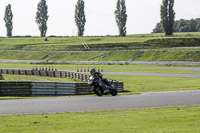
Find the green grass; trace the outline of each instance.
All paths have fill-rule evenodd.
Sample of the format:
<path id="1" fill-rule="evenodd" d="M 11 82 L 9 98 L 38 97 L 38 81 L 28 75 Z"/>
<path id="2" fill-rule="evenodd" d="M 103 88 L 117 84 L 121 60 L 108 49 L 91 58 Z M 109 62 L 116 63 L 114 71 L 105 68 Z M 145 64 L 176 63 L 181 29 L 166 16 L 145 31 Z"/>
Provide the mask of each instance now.
<path id="1" fill-rule="evenodd" d="M 109 43 L 126 42 L 133 42 L 142 41 L 150 39 L 152 39 L 152 37 L 147 37 L 147 39 L 138 37 L 134 38 L 133 36 L 129 37 L 107 37 L 103 36 L 101 37 L 50 37 L 49 36 L 48 41 L 44 41 L 44 38 L 37 37 L 19 38 L 1 38 L 1 45 L 22 45 L 26 46 L 31 45 L 41 45 L 39 44 L 52 45 L 54 44 L 59 45 L 79 45 L 83 43 L 84 42 L 88 44 L 96 44 Z M 155 38 L 154 36 L 153 38 Z M 25 44 L 27 45 L 24 45 Z"/>
<path id="2" fill-rule="evenodd" d="M 184 61 L 199 62 L 200 60 L 200 50 L 195 49 L 191 51 L 186 49 L 182 51 L 170 50 L 145 50 L 141 55 L 137 56 L 140 51 L 138 50 L 126 50 L 106 51 L 81 51 L 77 52 L 73 51 L 65 52 L 54 51 L 54 52 L 31 51 L 22 51 L 0 50 L 0 59 L 9 60 L 31 60 L 52 61 Z"/>
<path id="3" fill-rule="evenodd" d="M 19 99 L 29 99 L 34 97 L 0 97 L 0 100 L 6 100 Z"/>
<path id="4" fill-rule="evenodd" d="M 146 51 L 139 57 L 134 60 L 135 61 L 186 61 L 199 62 L 200 60 L 200 51 L 168 51 L 162 50 L 164 51 L 149 50 L 151 51 Z"/>
<path id="5" fill-rule="evenodd" d="M 46 61 L 50 60 L 55 61 L 127 61 L 131 59 L 138 51 L 128 51 L 124 50 L 120 51 L 93 51 L 71 52 L 73 51 L 67 52 L 45 52 L 37 51 L 33 52 L 27 51 L 16 51 L 6 50 L 1 51 L 0 49 L 0 59 L 19 60 L 41 60 Z"/>
<path id="6" fill-rule="evenodd" d="M 49 60 L 70 61 L 127 61 L 131 58 L 138 52 L 136 51 L 126 51 L 122 50 L 124 51 L 101 51 L 85 52 L 61 52 L 63 53 L 58 52 L 49 54 L 49 56 L 44 60 Z"/>
<path id="7" fill-rule="evenodd" d="M 162 65 L 79 65 L 63 64 L 36 64 L 20 63 L 1 63 L 0 61 L 0 68 L 11 69 L 32 69 L 32 67 L 39 66 L 37 67 L 42 66 L 55 66 L 59 69 L 57 70 L 72 70 L 76 71 L 77 67 L 95 67 L 97 68 L 99 66 L 100 67 L 112 69 L 110 68 L 122 68 L 120 69 L 127 68 L 133 68 L 148 67 L 146 68 L 151 67 L 166 67 L 166 68 L 169 66 Z"/>
<path id="8" fill-rule="evenodd" d="M 187 33 L 183 33 L 181 34 L 175 34 L 175 36 L 171 37 L 166 37 L 162 35 L 164 34 L 151 34 L 133 35 L 129 35 L 126 37 L 109 36 L 95 37 L 50 37 L 49 36 L 48 41 L 44 41 L 44 38 L 35 37 L 19 38 L 0 38 L 0 45 L 1 49 L 9 50 L 26 50 L 33 51 L 31 50 L 42 51 L 47 51 L 51 50 L 56 51 L 63 51 L 73 49 L 73 48 L 84 49 L 82 43 L 86 43 L 87 44 L 92 48 L 96 48 L 125 47 L 161 47 L 181 46 L 194 46 L 199 45 L 199 33 L 191 33 L 189 37 Z"/>
<path id="9" fill-rule="evenodd" d="M 148 73 L 169 73 L 186 74 L 199 74 L 199 72 L 189 71 L 191 70 L 179 69 L 171 69 L 171 68 L 172 66 L 161 65 L 78 65 L 60 64 L 32 64 L 14 63 L 0 63 L 0 68 L 11 69 L 32 69 L 32 67 L 36 67 L 37 66 L 38 68 L 44 66 L 48 66 L 46 67 L 53 66 L 55 67 L 59 70 L 61 70 L 76 71 L 78 66 L 79 70 L 82 67 L 84 70 L 84 66 L 87 70 L 89 68 L 96 67 L 96 69 L 103 67 L 104 71 L 107 72 L 131 72 Z M 153 67 L 153 69 L 145 69 L 146 68 L 150 68 L 148 67 Z M 165 68 L 167 69 L 159 69 L 159 67 Z M 184 66 L 178 66 L 179 67 L 184 68 Z M 200 67 L 196 66 L 194 67 L 198 68 Z M 173 66 L 174 67 L 178 67 L 177 66 Z M 188 67 L 187 65 L 186 67 Z M 158 70 L 157 68 L 158 66 Z M 142 69 L 143 67 L 144 69 Z M 169 67 L 170 69 L 168 69 Z"/>
<path id="10" fill-rule="evenodd" d="M 18 115 L 4 116 L 0 116 L 0 132 L 5 133 L 92 133 L 119 133 L 123 132 L 130 133 L 166 133 L 196 133 L 200 132 L 200 114 L 199 116 L 200 106 L 188 106 L 186 107 L 173 107 L 161 108 L 143 109 L 127 110 L 105 111 L 82 112 L 72 113 L 64 113 L 48 114 L 26 115 Z"/>
<path id="11" fill-rule="evenodd" d="M 83 43 L 90 44 L 88 45 L 103 44 L 108 44 L 121 43 L 140 42 L 145 41 L 151 39 L 155 39 L 155 37 L 144 38 L 122 37 L 55 37 L 51 38 L 48 38 L 49 41 L 44 41 L 44 38 L 0 38 L 0 44 L 1 48 L 6 49 L 10 49 L 33 50 L 37 49 L 44 50 L 55 50 L 59 49 L 59 50 L 63 49 L 70 48 L 70 45 L 79 45 L 79 47 L 84 48 L 82 44 Z M 56 49 L 55 47 L 56 45 Z"/>
<path id="12" fill-rule="evenodd" d="M 103 71 L 107 72 L 125 72 L 140 73 L 167 73 L 182 74 L 200 74 L 200 72 L 195 72 L 190 70 L 178 69 L 167 69 L 167 66 L 166 69 L 158 69 L 160 68 L 156 69 L 157 68 L 151 69 L 125 69 L 127 68 L 123 69 L 124 68 L 120 69 L 107 69 Z"/>
<path id="13" fill-rule="evenodd" d="M 125 90 L 132 91 L 129 93 L 124 93 L 127 94 L 136 94 L 144 92 L 154 92 L 167 91 L 171 91 L 190 90 L 200 90 L 200 79 L 196 78 L 188 78 L 170 77 L 165 77 L 147 76 L 136 76 L 118 75 L 104 75 L 104 78 L 107 78 L 119 81 L 123 81 Z"/>
<path id="14" fill-rule="evenodd" d="M 20 75 L 13 75 L 3 74 L 4 80 L 2 81 L 48 81 L 63 82 L 80 82 L 79 80 L 75 80 L 68 78 L 60 78 L 48 77 L 34 76 L 30 75 L 32 76 Z"/>
<path id="15" fill-rule="evenodd" d="M 145 50 L 143 54 L 135 59 L 135 61 L 200 61 L 200 53 L 199 55 L 200 47 L 200 33 L 175 33 L 175 35 L 171 37 L 167 37 L 163 36 L 165 34 L 151 34 L 129 35 L 126 37 L 107 36 L 97 37 L 51 37 L 47 39 L 50 41 L 44 41 L 44 38 L 35 37 L 19 38 L 0 38 L 0 59 L 17 60 L 41 60 L 46 61 L 50 60 L 59 61 L 129 61 L 138 54 L 139 50 L 148 49 L 157 49 L 155 51 Z M 85 51 L 84 47 L 82 43 L 88 44 L 90 48 L 95 50 L 99 49 L 98 51 Z M 113 51 L 102 51 L 101 49 L 107 49 L 112 47 Z M 174 46 L 178 51 L 166 51 L 169 50 L 174 50 Z M 180 51 L 182 49 L 186 50 L 180 53 Z M 127 49 L 125 50 L 115 50 L 117 49 Z M 189 51 L 192 47 L 193 52 Z M 183 47 L 189 47 L 189 48 L 181 48 Z"/>

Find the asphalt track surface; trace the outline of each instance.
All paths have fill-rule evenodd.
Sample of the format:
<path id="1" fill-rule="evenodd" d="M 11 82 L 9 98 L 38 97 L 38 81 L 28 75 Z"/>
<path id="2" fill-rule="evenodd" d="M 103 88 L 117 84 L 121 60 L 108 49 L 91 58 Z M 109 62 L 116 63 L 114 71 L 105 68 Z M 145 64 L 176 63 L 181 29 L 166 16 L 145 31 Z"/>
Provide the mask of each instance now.
<path id="1" fill-rule="evenodd" d="M 26 114 L 38 114 L 45 113 L 68 112 L 76 112 L 89 111 L 112 110 L 132 109 L 145 108 L 170 107 L 179 106 L 196 105 L 200 105 L 200 91 L 184 91 L 182 92 L 175 92 L 153 93 L 147 93 L 136 95 L 121 95 L 114 97 L 110 96 L 96 97 L 98 96 L 78 97 L 71 97 L 49 98 L 28 99 L 8 100 L 0 100 L 0 115 Z"/>

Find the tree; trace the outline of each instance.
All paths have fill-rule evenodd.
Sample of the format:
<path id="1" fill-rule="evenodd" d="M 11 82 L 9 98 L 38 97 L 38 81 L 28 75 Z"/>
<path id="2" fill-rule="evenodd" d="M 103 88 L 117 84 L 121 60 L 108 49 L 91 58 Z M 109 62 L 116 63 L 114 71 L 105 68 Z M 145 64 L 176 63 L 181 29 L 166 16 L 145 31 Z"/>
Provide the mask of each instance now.
<path id="1" fill-rule="evenodd" d="M 178 27 L 177 29 L 178 21 L 176 21 L 174 22 L 173 31 L 175 32 L 179 32 L 179 31 Z"/>
<path id="2" fill-rule="evenodd" d="M 78 36 L 83 36 L 84 33 L 86 20 L 85 15 L 85 10 L 84 12 L 85 5 L 84 0 L 78 0 L 76 5 L 75 8 L 75 21 L 78 31 Z"/>
<path id="3" fill-rule="evenodd" d="M 13 17 L 12 8 L 11 10 L 11 5 L 9 4 L 6 6 L 4 18 L 6 29 L 7 27 L 7 37 L 12 37 L 13 22 L 12 21 Z"/>
<path id="4" fill-rule="evenodd" d="M 177 28 L 179 32 L 183 32 L 182 31 L 184 32 L 185 28 L 183 27 L 186 27 L 187 23 L 187 20 L 181 19 L 178 21 Z"/>
<path id="5" fill-rule="evenodd" d="M 197 23 L 196 28 L 199 33 L 200 31 L 200 20 L 197 20 Z"/>
<path id="6" fill-rule="evenodd" d="M 199 30 L 196 29 L 197 27 L 198 22 L 196 20 L 192 19 L 191 19 L 188 24 L 189 32 L 197 32 Z"/>
<path id="7" fill-rule="evenodd" d="M 153 33 L 163 33 L 163 28 L 161 24 L 159 23 L 157 23 L 155 29 L 153 29 Z"/>
<path id="8" fill-rule="evenodd" d="M 174 22 L 173 31 L 176 32 L 195 32 L 200 31 L 200 18 L 196 18 L 196 19 L 187 20 L 183 19 L 177 20 Z M 164 31 L 163 32 L 163 28 L 161 24 L 162 23 L 158 23 L 154 29 L 153 28 L 153 33 L 163 33 Z"/>
<path id="9" fill-rule="evenodd" d="M 162 25 L 166 36 L 172 35 L 173 33 L 173 28 L 175 16 L 175 11 L 173 10 L 174 4 L 174 0 L 164 0 L 162 1 L 161 10 L 161 23 Z"/>
<path id="10" fill-rule="evenodd" d="M 41 0 L 38 4 L 36 16 L 36 23 L 38 24 L 40 32 L 40 36 L 43 37 L 47 36 L 46 35 L 47 29 L 47 22 L 49 17 L 48 14 L 48 7 L 46 3 L 46 0 Z"/>
<path id="11" fill-rule="evenodd" d="M 119 36 L 123 36 L 122 37 L 126 36 L 126 28 L 127 16 L 126 9 L 125 0 L 118 0 L 117 3 L 117 9 L 115 11 L 115 17 L 116 21 L 119 31 Z"/>

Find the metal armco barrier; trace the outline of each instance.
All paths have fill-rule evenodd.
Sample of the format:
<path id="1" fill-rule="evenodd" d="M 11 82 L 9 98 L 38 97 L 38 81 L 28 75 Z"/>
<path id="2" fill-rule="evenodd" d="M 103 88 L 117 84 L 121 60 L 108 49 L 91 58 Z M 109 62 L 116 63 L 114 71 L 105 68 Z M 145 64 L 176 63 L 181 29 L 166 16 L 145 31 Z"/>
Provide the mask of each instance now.
<path id="1" fill-rule="evenodd" d="M 0 81 L 0 96 L 58 96 L 77 95 L 87 95 L 93 93 L 91 92 L 90 91 L 90 86 L 86 83 L 77 83 L 59 82 L 48 82 L 24 81 Z M 116 87 L 119 92 L 122 92 L 123 90 L 123 83 L 121 82 L 114 82 L 114 87 Z"/>
<path id="2" fill-rule="evenodd" d="M 46 76 L 51 77 L 66 78 L 79 79 L 83 81 L 87 81 L 88 80 L 90 76 L 88 75 L 81 74 L 79 73 L 64 71 L 50 71 L 34 70 L 30 70 L 18 69 L 20 70 L 16 69 L 0 69 L 0 73 L 5 74 L 10 74 L 25 75 L 31 75 Z"/>

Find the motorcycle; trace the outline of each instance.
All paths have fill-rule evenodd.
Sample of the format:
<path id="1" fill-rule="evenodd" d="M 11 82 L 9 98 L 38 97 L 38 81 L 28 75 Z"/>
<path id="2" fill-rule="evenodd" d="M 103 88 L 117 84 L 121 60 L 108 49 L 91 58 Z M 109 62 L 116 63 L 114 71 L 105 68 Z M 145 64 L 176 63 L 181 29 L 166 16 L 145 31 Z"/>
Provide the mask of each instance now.
<path id="1" fill-rule="evenodd" d="M 116 96 L 117 95 L 117 91 L 113 86 L 112 84 L 111 86 L 111 81 L 107 79 L 105 80 L 107 81 L 103 81 L 102 78 L 96 78 L 93 76 L 91 76 L 88 81 L 88 83 L 92 88 L 92 89 L 97 96 L 109 95 L 110 93 L 112 96 Z"/>

